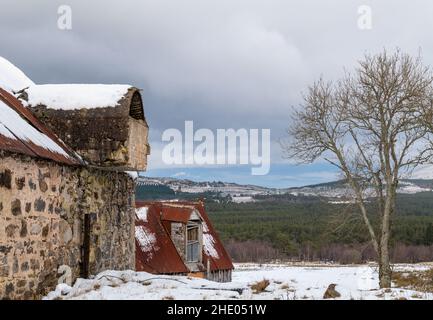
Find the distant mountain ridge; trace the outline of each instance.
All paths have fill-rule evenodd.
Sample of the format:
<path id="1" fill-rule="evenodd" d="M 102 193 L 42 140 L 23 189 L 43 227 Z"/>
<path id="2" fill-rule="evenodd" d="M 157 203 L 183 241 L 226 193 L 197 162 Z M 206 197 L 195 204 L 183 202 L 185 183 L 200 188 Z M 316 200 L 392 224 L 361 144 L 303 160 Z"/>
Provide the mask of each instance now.
<path id="1" fill-rule="evenodd" d="M 253 201 L 253 197 L 257 195 L 274 195 L 285 194 L 314 196 L 318 196 L 328 198 L 343 198 L 351 196 L 351 191 L 344 180 L 341 180 L 299 187 L 281 188 L 271 188 L 253 185 L 244 185 L 219 181 L 198 182 L 186 179 L 168 178 L 170 177 L 158 178 L 140 177 L 138 180 L 138 185 L 163 185 L 177 192 L 194 194 L 213 193 L 218 193 L 227 196 L 231 196 L 233 201 L 242 202 Z M 402 179 L 397 193 L 410 194 L 433 191 L 433 179 Z"/>
<path id="2" fill-rule="evenodd" d="M 278 192 L 279 189 L 259 186 L 253 185 L 242 185 L 238 184 L 219 181 L 214 181 L 198 182 L 186 179 L 182 179 L 165 177 L 157 178 L 151 177 L 140 177 L 137 182 L 139 185 L 150 184 L 161 184 L 166 185 L 173 189 L 174 191 L 178 191 L 192 193 L 201 193 L 209 191 L 214 192 L 224 192 L 235 193 L 239 192 L 243 193 L 254 194 L 260 193 L 261 194 Z"/>

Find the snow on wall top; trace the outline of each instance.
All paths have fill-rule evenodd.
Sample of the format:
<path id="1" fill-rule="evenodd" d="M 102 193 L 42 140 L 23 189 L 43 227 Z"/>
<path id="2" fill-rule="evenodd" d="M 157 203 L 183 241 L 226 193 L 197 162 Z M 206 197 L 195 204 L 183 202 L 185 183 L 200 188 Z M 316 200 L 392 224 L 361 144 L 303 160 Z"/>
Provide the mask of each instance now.
<path id="1" fill-rule="evenodd" d="M 18 68 L 10 62 L 4 58 L 0 56 L 0 87 L 7 91 L 11 93 L 19 91 L 34 84 L 32 80 L 31 80 Z"/>
<path id="2" fill-rule="evenodd" d="M 31 85 L 26 91 L 28 97 L 28 101 L 22 103 L 33 106 L 43 105 L 49 108 L 59 110 L 65 110 L 88 109 L 107 107 L 113 107 L 117 106 L 119 101 L 124 97 L 132 86 L 128 85 L 118 85 L 88 84 L 46 84 L 44 85 Z"/>
<path id="3" fill-rule="evenodd" d="M 49 137 L 35 128 L 25 120 L 14 110 L 0 100 L 0 134 L 10 139 L 16 140 L 18 139 L 24 141 L 33 143 L 38 146 L 68 158 L 70 157 L 61 146 L 60 146 Z"/>

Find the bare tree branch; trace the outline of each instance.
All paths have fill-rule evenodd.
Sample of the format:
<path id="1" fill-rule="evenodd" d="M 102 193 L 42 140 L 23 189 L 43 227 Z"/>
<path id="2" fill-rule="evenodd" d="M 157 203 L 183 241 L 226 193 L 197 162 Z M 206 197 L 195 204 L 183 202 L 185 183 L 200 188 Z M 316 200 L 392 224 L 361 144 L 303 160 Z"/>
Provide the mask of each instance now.
<path id="1" fill-rule="evenodd" d="M 395 200 L 399 181 L 404 173 L 409 172 L 419 165 L 431 161 L 433 153 L 433 79 L 431 70 L 423 65 L 420 57 L 414 58 L 397 50 L 394 54 L 389 54 L 385 51 L 377 55 L 367 55 L 360 63 L 354 74 L 346 73 L 343 79 L 336 83 L 326 82 L 322 79 L 312 85 L 305 96 L 303 105 L 295 112 L 288 132 L 292 140 L 288 144 L 282 145 L 287 157 L 294 158 L 301 162 L 312 162 L 320 158 L 324 159 L 342 172 L 351 189 L 374 248 L 378 255 L 381 286 L 390 286 L 389 243 L 391 231 L 391 223 L 395 210 Z M 371 201 L 377 201 L 375 212 L 368 212 L 366 202 L 367 197 Z M 380 220 L 376 231 L 371 219 L 375 214 Z M 372 189 L 375 196 L 371 197 Z"/>

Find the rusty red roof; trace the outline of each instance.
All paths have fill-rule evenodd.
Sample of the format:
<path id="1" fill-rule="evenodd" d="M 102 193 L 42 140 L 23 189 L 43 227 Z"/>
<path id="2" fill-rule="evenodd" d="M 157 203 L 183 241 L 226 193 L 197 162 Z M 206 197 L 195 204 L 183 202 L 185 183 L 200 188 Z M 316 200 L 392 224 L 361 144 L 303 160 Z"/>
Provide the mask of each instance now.
<path id="1" fill-rule="evenodd" d="M 58 162 L 71 165 L 78 165 L 82 163 L 81 160 L 72 149 L 67 146 L 49 129 L 38 120 L 32 113 L 32 112 L 23 106 L 20 101 L 7 91 L 0 88 L 0 111 L 2 115 L 0 118 L 0 150 L 4 150 L 52 160 Z"/>
<path id="2" fill-rule="evenodd" d="M 225 249 L 205 210 L 204 203 L 199 201 L 196 206 L 196 207 L 207 226 L 207 230 L 203 231 L 205 237 L 207 235 L 213 238 L 214 241 L 213 246 L 217 255 L 217 256 L 212 255 L 211 252 L 205 252 L 204 256 L 205 260 L 210 259 L 210 266 L 211 270 L 220 270 L 233 269 L 234 267 L 231 259 L 229 255 Z M 206 261 L 203 262 L 207 263 Z"/>
<path id="3" fill-rule="evenodd" d="M 183 262 L 166 230 L 163 226 L 159 217 L 159 208 L 155 206 L 149 206 L 146 215 L 147 215 L 146 219 L 140 219 L 136 216 L 135 236 L 136 234 L 136 270 L 144 271 L 152 273 L 186 273 L 188 270 Z M 140 238 L 141 233 L 145 238 L 143 244 Z"/>
<path id="4" fill-rule="evenodd" d="M 213 227 L 202 202 L 146 202 L 136 201 L 137 210 L 136 224 L 136 263 L 137 271 L 145 271 L 153 273 L 188 273 L 189 269 L 179 254 L 170 236 L 169 226 L 171 221 L 186 223 L 194 210 L 197 210 L 203 221 L 203 265 L 202 270 L 206 271 L 207 261 L 209 261 L 211 271 L 222 270 L 229 270 L 234 268 L 230 257 L 226 251 L 215 230 Z M 137 237 L 142 237 L 141 242 Z M 143 228 L 141 231 L 137 228 Z"/>
<path id="5" fill-rule="evenodd" d="M 165 204 L 163 204 L 161 210 L 161 220 L 177 222 L 187 223 L 191 216 L 193 211 L 195 208 L 192 206 L 172 206 Z"/>

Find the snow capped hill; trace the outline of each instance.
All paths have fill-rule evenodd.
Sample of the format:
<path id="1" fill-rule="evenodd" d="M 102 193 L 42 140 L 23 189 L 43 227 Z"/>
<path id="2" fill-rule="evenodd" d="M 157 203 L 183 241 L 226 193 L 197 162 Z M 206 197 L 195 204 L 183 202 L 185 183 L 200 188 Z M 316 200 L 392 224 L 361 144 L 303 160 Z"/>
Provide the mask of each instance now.
<path id="1" fill-rule="evenodd" d="M 340 198 L 351 197 L 353 193 L 349 186 L 343 181 L 337 181 L 333 182 L 314 185 L 296 188 L 290 188 L 284 190 L 288 193 L 295 195 L 304 194 L 302 195 L 318 196 L 330 198 Z M 413 194 L 421 192 L 428 192 L 433 190 L 433 180 L 408 179 L 400 180 L 400 184 L 397 193 L 406 194 Z M 365 191 L 368 194 L 374 195 L 374 191 L 372 188 Z"/>
<path id="2" fill-rule="evenodd" d="M 197 182 L 185 179 L 165 178 L 152 178 L 140 177 L 138 181 L 138 185 L 164 185 L 176 192 L 199 194 L 206 193 L 213 193 L 231 197 L 233 202 L 248 202 L 255 201 L 254 196 L 261 195 L 273 195 L 290 194 L 296 196 L 300 195 L 311 196 L 317 196 L 335 199 L 343 199 L 352 197 L 352 192 L 348 185 L 343 180 L 301 187 L 277 189 L 278 188 L 270 188 L 252 185 L 243 185 L 218 181 L 208 182 Z M 406 179 L 400 181 L 398 193 L 407 194 L 412 194 L 433 191 L 433 180 L 425 179 Z M 373 189 L 365 191 L 373 196 Z"/>
<path id="3" fill-rule="evenodd" d="M 271 194 L 278 193 L 280 190 L 273 188 L 269 188 L 252 185 L 241 185 L 234 183 L 228 183 L 219 181 L 207 182 L 197 182 L 185 179 L 165 178 L 150 178 L 140 177 L 137 185 L 149 185 L 153 184 L 155 185 L 162 184 L 168 186 L 175 191 L 190 193 L 203 193 L 210 192 L 221 193 L 229 195 L 239 195 L 250 196 L 258 194 Z"/>

